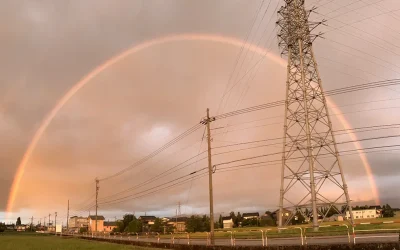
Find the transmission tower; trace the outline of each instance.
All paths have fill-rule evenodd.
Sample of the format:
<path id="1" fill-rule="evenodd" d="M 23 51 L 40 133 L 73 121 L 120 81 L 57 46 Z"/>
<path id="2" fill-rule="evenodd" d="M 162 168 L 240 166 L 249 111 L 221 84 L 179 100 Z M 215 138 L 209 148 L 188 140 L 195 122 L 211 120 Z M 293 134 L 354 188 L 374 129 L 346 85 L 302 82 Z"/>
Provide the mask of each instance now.
<path id="1" fill-rule="evenodd" d="M 285 4 L 278 12 L 279 17 L 277 24 L 280 29 L 278 33 L 279 46 L 282 52 L 288 58 L 286 92 L 284 132 L 279 210 L 279 227 L 289 224 L 292 219 L 298 219 L 302 216 L 311 220 L 314 228 L 318 231 L 318 221 L 324 218 L 334 210 L 337 214 L 342 214 L 349 210 L 351 224 L 353 221 L 350 200 L 335 139 L 323 89 L 312 47 L 313 41 L 322 34 L 310 34 L 316 27 L 324 22 L 314 22 L 307 20 L 314 9 L 305 11 L 304 0 L 284 0 Z"/>

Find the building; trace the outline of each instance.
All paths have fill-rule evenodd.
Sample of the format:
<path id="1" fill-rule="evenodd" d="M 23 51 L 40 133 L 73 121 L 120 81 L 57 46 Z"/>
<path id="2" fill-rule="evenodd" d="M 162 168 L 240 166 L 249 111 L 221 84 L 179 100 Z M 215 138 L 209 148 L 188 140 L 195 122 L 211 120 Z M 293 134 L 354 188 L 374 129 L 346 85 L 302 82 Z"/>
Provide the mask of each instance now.
<path id="1" fill-rule="evenodd" d="M 153 225 L 155 220 L 156 220 L 156 217 L 154 216 L 140 216 L 138 219 L 142 221 L 143 225 Z"/>
<path id="2" fill-rule="evenodd" d="M 68 226 L 70 229 L 88 227 L 88 219 L 87 217 L 83 217 L 73 216 L 74 217 L 70 217 L 70 219 L 68 221 Z"/>
<path id="3" fill-rule="evenodd" d="M 188 217 L 179 217 L 177 218 L 171 218 L 167 223 L 167 225 L 174 227 L 174 232 L 185 232 L 186 230 L 186 223 L 188 219 Z"/>
<path id="4" fill-rule="evenodd" d="M 378 216 L 376 208 L 368 209 L 359 209 L 353 208 L 352 212 L 354 220 L 355 219 L 364 219 L 377 218 Z M 350 214 L 349 211 L 346 211 L 346 219 L 348 219 L 350 218 Z"/>
<path id="5" fill-rule="evenodd" d="M 97 221 L 97 232 L 103 232 L 104 230 L 104 220 L 105 220 L 104 216 L 99 215 L 95 216 L 96 215 L 92 215 L 88 217 L 89 231 L 92 232 L 96 232 L 96 219 Z"/>
<path id="6" fill-rule="evenodd" d="M 383 208 L 379 205 L 375 205 L 377 206 L 369 206 L 369 209 L 376 209 L 377 218 L 379 218 L 383 217 Z"/>
<path id="7" fill-rule="evenodd" d="M 335 214 L 331 216 L 330 217 L 325 219 L 327 221 L 332 221 L 330 222 L 337 221 L 344 221 L 344 219 L 343 215 L 339 214 Z"/>
<path id="8" fill-rule="evenodd" d="M 168 223 L 171 219 L 167 217 L 163 217 L 162 219 L 161 217 L 161 221 L 164 223 Z"/>
<path id="9" fill-rule="evenodd" d="M 283 209 L 282 214 L 282 224 L 285 225 L 287 220 L 290 218 L 292 218 L 292 213 L 291 211 L 287 209 Z M 272 216 L 275 220 L 278 226 L 279 216 L 279 209 L 275 211 L 272 214 Z"/>
<path id="10" fill-rule="evenodd" d="M 142 223 L 143 227 L 143 231 L 150 231 L 151 224 L 152 225 L 153 225 L 156 219 L 156 217 L 154 216 L 141 216 L 138 218 Z"/>
<path id="11" fill-rule="evenodd" d="M 226 229 L 233 228 L 234 223 L 232 217 L 228 216 L 229 217 L 222 217 L 223 223 L 223 228 Z"/>
<path id="12" fill-rule="evenodd" d="M 242 217 L 244 218 L 242 219 L 254 219 L 254 218 L 258 219 L 259 217 L 259 213 L 257 212 L 255 213 L 243 213 Z"/>
<path id="13" fill-rule="evenodd" d="M 104 232 L 111 232 L 117 227 L 117 223 L 116 221 L 112 222 L 106 221 L 104 223 Z"/>
<path id="14" fill-rule="evenodd" d="M 20 232 L 22 231 L 26 231 L 30 228 L 29 227 L 28 225 L 18 225 L 17 227 L 16 225 L 16 230 Z"/>

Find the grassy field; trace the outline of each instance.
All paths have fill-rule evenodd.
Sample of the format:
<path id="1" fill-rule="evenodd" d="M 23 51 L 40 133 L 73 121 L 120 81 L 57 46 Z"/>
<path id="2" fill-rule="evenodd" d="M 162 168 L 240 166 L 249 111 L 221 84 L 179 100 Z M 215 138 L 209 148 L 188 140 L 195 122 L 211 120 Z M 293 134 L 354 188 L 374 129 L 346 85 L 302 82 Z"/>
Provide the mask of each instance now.
<path id="1" fill-rule="evenodd" d="M 251 227 L 227 229 L 217 229 L 215 233 L 215 238 L 230 238 L 232 234 L 228 231 L 234 231 L 236 240 L 242 238 L 251 239 L 261 239 L 262 234 L 260 230 L 267 232 L 266 236 L 270 238 L 295 237 L 300 237 L 300 231 L 299 227 L 302 228 L 303 234 L 305 233 L 308 237 L 313 236 L 323 236 L 344 235 L 348 234 L 347 227 L 343 225 L 346 224 L 349 228 L 350 233 L 352 233 L 352 227 L 345 221 L 343 222 L 323 222 L 318 232 L 313 232 L 311 224 L 307 224 L 287 227 L 288 228 L 279 232 L 276 227 Z M 396 217 L 390 218 L 381 218 L 361 220 L 356 220 L 356 225 L 355 229 L 357 234 L 390 232 L 400 232 L 400 213 L 398 213 Z M 207 238 L 207 233 L 198 232 L 196 233 L 190 233 L 190 239 L 201 238 Z M 187 235 L 183 233 L 181 234 L 175 234 L 175 239 L 186 239 Z M 161 235 L 162 238 L 170 238 L 172 235 Z M 396 223 L 381 223 L 385 221 L 387 222 L 392 221 Z M 372 223 L 370 224 L 359 224 L 361 223 Z"/>
<path id="2" fill-rule="evenodd" d="M 154 250 L 154 248 L 149 248 L 133 246 L 122 245 L 110 243 L 106 243 L 93 241 L 89 241 L 78 239 L 57 237 L 53 235 L 44 235 L 32 233 L 0 233 L 0 250 L 13 250 L 17 249 L 32 250 L 76 250 L 82 250 L 90 249 L 103 250 Z"/>

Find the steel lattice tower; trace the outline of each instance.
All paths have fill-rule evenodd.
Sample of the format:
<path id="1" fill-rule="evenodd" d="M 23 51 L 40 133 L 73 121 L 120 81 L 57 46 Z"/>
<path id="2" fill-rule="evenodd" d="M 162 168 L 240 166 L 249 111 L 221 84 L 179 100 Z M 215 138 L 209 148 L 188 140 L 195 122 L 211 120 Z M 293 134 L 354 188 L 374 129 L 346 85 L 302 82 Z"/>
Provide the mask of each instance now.
<path id="1" fill-rule="evenodd" d="M 349 195 L 334 135 L 326 101 L 312 47 L 312 43 L 321 34 L 310 34 L 313 29 L 324 22 L 312 22 L 307 19 L 314 9 L 306 11 L 304 7 L 304 0 L 285 0 L 285 5 L 278 10 L 279 19 L 277 23 L 280 29 L 278 34 L 279 46 L 288 59 L 287 72 L 284 133 L 279 211 L 279 227 L 283 226 L 301 214 L 306 218 L 312 219 L 314 228 L 318 229 L 318 218 L 325 218 L 329 211 L 333 209 L 340 214 L 349 209 L 351 224 L 353 221 Z"/>

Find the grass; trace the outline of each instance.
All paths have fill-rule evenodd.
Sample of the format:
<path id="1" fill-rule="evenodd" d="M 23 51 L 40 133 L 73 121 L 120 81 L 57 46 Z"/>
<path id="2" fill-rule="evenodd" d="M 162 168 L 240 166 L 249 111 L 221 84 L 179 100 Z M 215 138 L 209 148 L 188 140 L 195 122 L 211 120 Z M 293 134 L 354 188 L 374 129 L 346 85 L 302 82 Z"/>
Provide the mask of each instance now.
<path id="1" fill-rule="evenodd" d="M 348 231 L 344 224 L 348 225 L 350 234 L 352 234 L 352 227 L 347 222 L 343 221 L 341 222 L 323 222 L 318 232 L 313 232 L 310 224 L 306 224 L 294 226 L 290 226 L 286 229 L 279 232 L 276 227 L 251 227 L 227 229 L 219 229 L 215 231 L 215 238 L 230 238 L 232 234 L 228 231 L 235 231 L 235 239 L 261 239 L 261 234 L 260 230 L 267 231 L 267 238 L 300 237 L 300 226 L 308 237 L 317 236 L 324 236 L 347 235 Z M 376 233 L 382 233 L 386 231 L 380 229 L 398 229 L 398 231 L 389 231 L 392 232 L 400 232 L 400 212 L 398 216 L 393 218 L 381 218 L 365 220 L 356 220 L 357 225 L 356 225 L 355 229 L 357 234 Z M 193 239 L 207 238 L 207 234 L 203 232 L 197 232 L 195 233 L 190 233 L 190 238 Z M 186 239 L 188 236 L 184 233 L 174 235 L 175 239 Z M 386 224 L 381 221 L 394 221 L 395 223 Z M 162 238 L 170 238 L 172 235 L 161 235 Z M 362 222 L 371 222 L 371 224 L 358 224 Z M 360 231 L 362 232 L 357 232 L 359 230 L 372 230 L 368 232 Z M 380 223 L 378 224 L 372 224 L 374 223 Z"/>
<path id="2" fill-rule="evenodd" d="M 150 248 L 124 245 L 109 243 L 92 241 L 88 241 L 80 239 L 57 237 L 53 235 L 46 235 L 31 233 L 25 233 L 22 232 L 18 233 L 0 233 L 0 250 L 13 250 L 17 249 L 34 250 L 81 250 L 85 249 L 108 250 L 148 250 L 152 250 L 155 248 Z"/>

